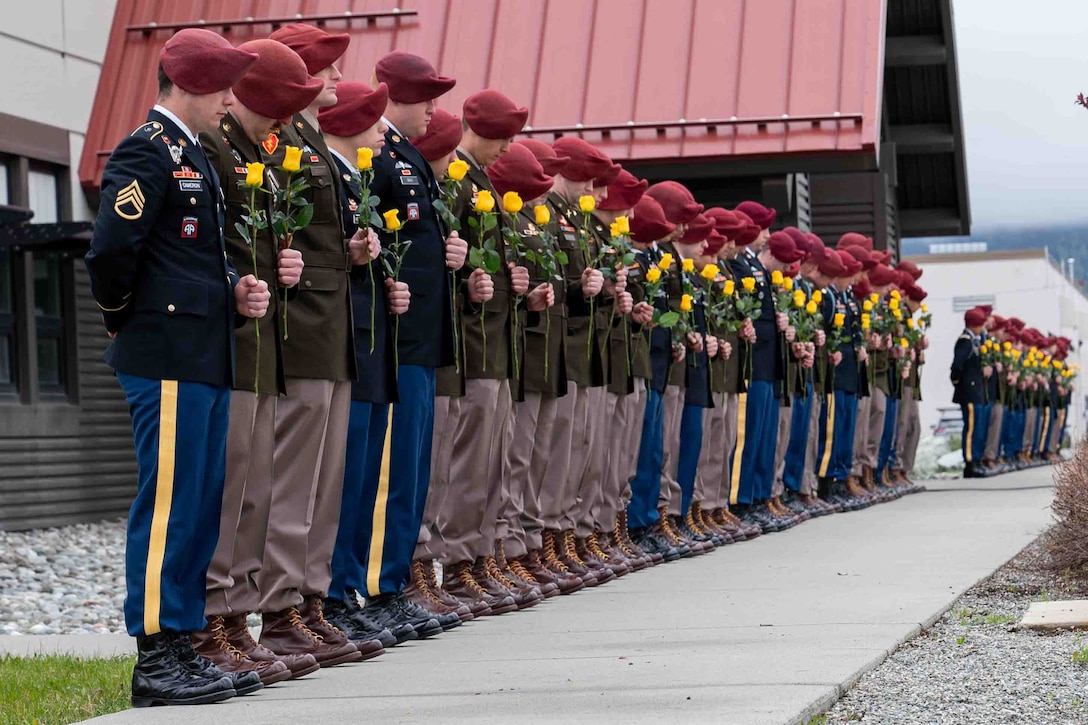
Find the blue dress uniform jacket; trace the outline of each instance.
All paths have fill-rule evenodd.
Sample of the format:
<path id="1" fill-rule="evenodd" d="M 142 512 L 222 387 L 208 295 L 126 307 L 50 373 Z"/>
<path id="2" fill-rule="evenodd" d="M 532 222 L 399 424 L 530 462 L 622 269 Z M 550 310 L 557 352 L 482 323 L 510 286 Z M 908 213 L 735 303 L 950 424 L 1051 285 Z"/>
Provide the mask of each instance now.
<path id="1" fill-rule="evenodd" d="M 400 279 L 408 285 L 411 293 L 410 309 L 400 319 L 399 364 L 437 368 L 455 364 L 449 277 L 445 261 L 445 241 L 444 226 L 431 202 L 441 194 L 429 163 L 408 141 L 391 128 L 385 135 L 385 146 L 374 159 L 375 178 L 370 191 L 381 199 L 377 209 L 380 214 L 396 208 L 404 227 L 399 232 L 402 240 L 411 240 L 412 244 L 404 256 Z M 378 232 L 384 247 L 392 246 L 395 234 L 383 231 Z"/>
<path id="2" fill-rule="evenodd" d="M 756 333 L 756 342 L 750 346 L 745 346 L 752 357 L 751 373 L 753 380 L 782 381 L 785 377 L 780 346 L 781 338 L 775 322 L 774 296 L 771 290 L 770 276 L 755 254 L 746 249 L 743 253 L 737 255 L 730 263 L 738 282 L 745 277 L 753 277 L 756 282 L 756 292 L 761 302 L 761 313 L 753 322 Z M 774 388 L 774 397 L 781 397 L 781 386 L 777 384 Z"/>
<path id="3" fill-rule="evenodd" d="M 857 308 L 848 291 L 841 291 L 832 285 L 825 291 L 823 306 L 823 314 L 829 330 L 835 314 L 840 313 L 844 315 L 843 333 L 846 341 L 840 349 L 843 358 L 840 364 L 834 367 L 833 389 L 857 395 L 859 391 L 859 367 L 857 359 L 857 347 L 860 343 L 860 321 L 857 315 Z"/>
<path id="4" fill-rule="evenodd" d="M 352 384 L 352 401 L 389 403 L 397 400 L 396 377 L 393 363 L 394 325 L 390 323 L 385 290 L 386 272 L 380 260 L 373 260 L 367 265 L 353 266 L 350 276 L 355 338 L 355 353 L 359 376 Z M 370 213 L 363 206 L 362 180 L 357 169 L 350 167 L 338 155 L 333 154 L 341 180 L 340 186 L 345 238 L 351 238 L 359 228 L 361 215 Z M 372 319 L 374 350 L 370 350 Z M 374 295 L 371 294 L 373 278 Z"/>
<path id="5" fill-rule="evenodd" d="M 959 404 L 971 403 L 977 405 L 982 405 L 985 401 L 985 384 L 982 372 L 982 364 L 979 352 L 980 338 L 972 334 L 969 329 L 965 329 L 956 341 L 953 360 L 951 367 L 951 380 L 954 386 L 954 393 L 953 402 Z"/>
<path id="6" fill-rule="evenodd" d="M 119 144 L 103 172 L 100 208 L 90 249 L 85 258 L 94 297 L 102 311 L 107 331 L 118 333 L 103 357 L 116 372 L 153 379 L 194 381 L 219 386 L 233 385 L 235 306 L 233 288 L 239 278 L 225 248 L 222 232 L 224 209 L 218 179 L 199 145 L 187 140 L 184 132 L 164 115 L 152 109 L 146 123 Z"/>
<path id="7" fill-rule="evenodd" d="M 649 382 L 650 388 L 658 393 L 663 393 L 667 385 L 672 358 L 671 330 L 659 326 L 655 326 L 641 333 L 648 337 L 651 377 Z M 645 270 L 649 270 L 650 266 L 658 263 L 662 255 L 661 250 L 654 246 L 637 251 L 637 259 Z M 669 312 L 669 305 L 667 295 L 663 293 L 649 302 L 657 311 L 663 313 Z"/>

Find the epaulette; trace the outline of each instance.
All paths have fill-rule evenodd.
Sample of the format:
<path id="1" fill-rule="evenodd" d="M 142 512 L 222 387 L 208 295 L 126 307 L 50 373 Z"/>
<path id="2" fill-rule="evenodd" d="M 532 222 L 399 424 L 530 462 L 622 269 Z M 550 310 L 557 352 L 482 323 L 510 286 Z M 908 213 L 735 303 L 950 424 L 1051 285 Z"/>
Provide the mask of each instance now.
<path id="1" fill-rule="evenodd" d="M 142 125 L 133 131 L 129 136 L 142 136 L 151 141 L 163 132 L 163 127 L 161 123 L 157 121 L 151 121 Z"/>
<path id="2" fill-rule="evenodd" d="M 963 339 L 970 340 L 972 339 L 970 335 L 966 333 L 964 333 L 960 335 L 958 339 Z"/>

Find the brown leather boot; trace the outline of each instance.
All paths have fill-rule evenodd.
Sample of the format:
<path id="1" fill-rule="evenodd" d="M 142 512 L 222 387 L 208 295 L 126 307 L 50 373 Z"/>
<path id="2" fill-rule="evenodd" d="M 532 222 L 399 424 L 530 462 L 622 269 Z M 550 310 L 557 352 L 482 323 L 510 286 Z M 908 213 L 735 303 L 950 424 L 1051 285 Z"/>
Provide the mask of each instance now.
<path id="1" fill-rule="evenodd" d="M 412 563 L 411 572 L 411 580 L 404 590 L 404 594 L 408 600 L 432 614 L 441 615 L 457 615 L 457 607 L 447 605 L 437 598 L 431 589 L 427 580 L 421 562 L 415 559 Z"/>
<path id="2" fill-rule="evenodd" d="M 618 513 L 613 532 L 613 538 L 626 553 L 630 559 L 643 562 L 645 566 L 655 566 L 664 562 L 664 558 L 660 553 L 652 555 L 642 549 L 631 539 L 628 524 L 628 517 L 626 507 Z"/>
<path id="3" fill-rule="evenodd" d="M 442 588 L 437 581 L 437 577 L 434 562 L 434 560 L 418 560 L 418 565 L 422 572 L 423 578 L 430 593 L 444 605 L 451 608 L 463 622 L 473 619 L 475 615 L 469 606 L 451 595 Z M 413 578 L 417 562 L 413 561 Z"/>
<path id="4" fill-rule="evenodd" d="M 595 554 L 600 559 L 619 577 L 629 573 L 635 569 L 634 564 L 621 549 L 612 543 L 608 532 L 600 531 L 594 531 L 592 535 L 587 538 L 587 548 Z"/>
<path id="5" fill-rule="evenodd" d="M 496 566 L 502 577 L 502 582 L 509 582 L 511 591 L 521 591 L 526 590 L 535 595 L 538 601 L 546 598 L 542 585 L 531 576 L 522 566 L 518 568 L 529 576 L 524 576 L 512 570 L 511 561 L 507 559 L 505 551 L 504 542 L 496 539 L 495 546 L 495 554 L 494 558 Z M 557 586 L 554 593 L 558 593 Z"/>
<path id="6" fill-rule="evenodd" d="M 603 584 L 616 578 L 617 574 L 609 565 L 605 558 L 599 553 L 588 546 L 589 537 L 581 538 L 573 537 L 575 550 L 580 560 L 584 562 L 586 566 L 597 578 L 599 583 Z"/>
<path id="7" fill-rule="evenodd" d="M 625 546 L 620 536 L 615 530 L 598 534 L 598 542 L 601 548 L 609 557 L 610 561 L 622 563 L 632 572 L 641 570 L 650 565 L 647 558 L 643 556 L 635 556 L 633 552 Z"/>
<path id="8" fill-rule="evenodd" d="M 482 587 L 473 574 L 471 562 L 464 561 L 447 565 L 444 569 L 443 589 L 469 606 L 477 616 L 497 615 L 517 610 L 517 604 L 508 592 L 493 594 Z M 480 603 L 486 606 L 482 609 L 478 608 Z"/>
<path id="9" fill-rule="evenodd" d="M 519 610 L 531 607 L 540 602 L 543 598 L 539 591 L 528 588 L 520 587 L 504 576 L 493 556 L 485 556 L 476 558 L 472 571 L 474 577 L 485 590 L 489 592 L 504 591 L 513 598 Z"/>
<path id="10" fill-rule="evenodd" d="M 571 588 L 579 589 L 583 586 L 579 580 L 568 572 L 561 575 L 549 568 L 541 559 L 540 550 L 531 550 L 523 556 L 511 561 L 511 568 L 516 561 L 537 582 L 546 598 L 559 594 L 568 593 Z M 546 594 L 544 587 L 548 585 L 554 585 L 554 594 Z"/>
<path id="11" fill-rule="evenodd" d="M 205 629 L 192 634 L 192 640 L 195 651 L 225 672 L 256 672 L 265 686 L 291 678 L 291 672 L 285 664 L 277 660 L 265 661 L 252 660 L 228 641 L 222 616 L 213 616 L 208 618 Z"/>
<path id="12" fill-rule="evenodd" d="M 721 530 L 727 533 L 734 543 L 744 541 L 748 538 L 742 528 L 738 523 L 734 523 L 730 514 L 723 508 L 717 508 L 709 512 L 709 516 Z"/>
<path id="13" fill-rule="evenodd" d="M 280 655 L 255 641 L 246 623 L 247 616 L 242 614 L 223 618 L 227 639 L 230 644 L 237 648 L 249 659 L 259 662 L 279 662 L 285 665 L 289 671 L 289 679 L 301 678 L 318 670 L 319 665 L 313 655 L 306 653 L 288 654 Z"/>
<path id="14" fill-rule="evenodd" d="M 543 548 L 539 555 L 539 564 L 556 576 L 556 582 L 560 588 L 561 594 L 569 594 L 579 591 L 587 586 L 586 582 L 567 568 L 559 558 L 556 549 L 556 538 L 553 532 L 545 532 L 542 538 Z M 536 565 L 531 558 L 534 552 L 530 552 L 529 568 L 532 572 Z"/>
<path id="15" fill-rule="evenodd" d="M 856 477 L 851 475 L 846 479 L 845 486 L 848 493 L 861 499 L 868 505 L 872 503 L 870 495 L 859 485 L 859 479 Z"/>
<path id="16" fill-rule="evenodd" d="M 547 572 L 546 579 L 538 578 L 525 564 L 521 558 L 516 558 L 508 561 L 508 566 L 505 572 L 508 578 L 524 582 L 540 591 L 544 599 L 551 598 L 560 594 L 560 588 L 555 580 L 555 575 L 542 568 L 542 572 Z"/>
<path id="17" fill-rule="evenodd" d="M 661 507 L 660 511 L 664 516 L 663 520 L 669 531 L 672 539 L 687 547 L 695 555 L 701 555 L 707 553 L 715 548 L 713 544 L 709 541 L 698 541 L 687 536 L 681 531 L 681 521 L 679 516 L 673 516 L 668 514 L 666 507 Z"/>
<path id="18" fill-rule="evenodd" d="M 601 581 L 598 577 L 596 571 L 590 569 L 580 557 L 576 549 L 575 534 L 573 530 L 566 530 L 561 532 L 557 532 L 555 541 L 557 558 L 574 574 L 582 578 L 586 586 L 590 587 L 598 585 Z"/>
<path id="19" fill-rule="evenodd" d="M 363 655 L 346 637 L 342 644 L 326 643 L 320 635 L 307 627 L 298 608 L 291 607 L 278 612 L 268 612 L 261 614 L 263 620 L 260 643 L 278 654 L 295 654 L 304 653 L 313 655 L 321 667 L 329 667 L 345 663 L 362 661 Z"/>
<path id="20" fill-rule="evenodd" d="M 692 503 L 689 513 L 693 523 L 697 529 L 707 535 L 718 538 L 724 544 L 733 543 L 732 537 L 713 520 L 708 511 L 704 509 L 701 502 L 696 501 Z"/>
<path id="21" fill-rule="evenodd" d="M 342 631 L 325 618 L 323 612 L 323 597 L 319 595 L 305 596 L 302 605 L 299 609 L 303 622 L 311 631 L 320 636 L 326 645 L 334 645 L 351 644 L 361 653 L 363 661 L 385 654 L 384 646 L 378 639 L 362 639 L 352 640 Z"/>

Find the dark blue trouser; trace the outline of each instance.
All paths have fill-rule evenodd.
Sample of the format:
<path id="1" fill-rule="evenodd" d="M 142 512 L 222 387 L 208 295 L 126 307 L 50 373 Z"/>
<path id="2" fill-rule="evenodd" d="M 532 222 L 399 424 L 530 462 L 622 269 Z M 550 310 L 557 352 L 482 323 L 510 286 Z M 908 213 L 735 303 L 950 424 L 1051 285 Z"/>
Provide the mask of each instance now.
<path id="1" fill-rule="evenodd" d="M 793 396 L 792 401 L 791 419 L 789 439 L 783 471 L 783 483 L 790 491 L 800 492 L 803 477 L 812 407 L 814 400 L 814 391 L 811 383 L 806 383 L 806 391 L 804 396 Z"/>
<path id="2" fill-rule="evenodd" d="M 429 484 L 434 413 L 435 368 L 403 365 L 399 368 L 398 385 L 399 402 L 392 406 L 392 423 L 388 434 L 389 454 L 383 463 L 381 474 L 373 480 L 366 479 L 359 516 L 357 537 L 368 541 L 365 568 L 366 597 L 401 592 L 409 580 L 411 563 L 418 536 Z"/>
<path id="3" fill-rule="evenodd" d="M 888 396 L 886 400 L 886 410 L 881 440 L 878 451 L 878 464 L 874 474 L 874 479 L 879 481 L 890 464 L 894 459 L 895 449 L 898 436 L 898 417 L 899 399 Z"/>
<path id="4" fill-rule="evenodd" d="M 230 388 L 183 381 L 160 381 L 121 373 L 117 375 L 129 405 L 138 467 L 137 492 L 129 512 L 126 548 L 126 575 L 127 593 L 124 608 L 127 631 L 132 636 L 149 635 L 161 632 L 194 632 L 205 628 L 206 573 L 217 544 L 223 495 Z"/>
<path id="5" fill-rule="evenodd" d="M 777 436 L 778 401 L 774 396 L 774 382 L 767 380 L 753 380 L 748 387 L 745 411 L 744 439 L 738 442 L 740 457 L 739 484 L 730 499 L 730 503 L 745 505 L 760 501 L 768 500 L 771 496 L 774 480 L 775 441 Z"/>
<path id="6" fill-rule="evenodd" d="M 964 424 L 961 443 L 965 464 L 981 463 L 984 448 L 991 406 L 986 404 L 961 403 L 961 408 Z"/>
<path id="7" fill-rule="evenodd" d="M 821 402 L 821 410 L 817 452 L 816 471 L 818 477 L 825 477 L 837 480 L 845 480 L 849 475 L 853 461 L 853 444 L 857 413 L 857 394 L 836 390 L 830 394 L 826 394 Z"/>
<path id="8" fill-rule="evenodd" d="M 682 411 L 678 457 L 678 470 L 677 477 L 681 492 L 681 505 L 680 512 L 682 517 L 686 516 L 693 499 L 697 470 L 701 451 L 703 428 L 703 406 L 685 405 Z"/>
<path id="9" fill-rule="evenodd" d="M 628 505 L 628 525 L 630 529 L 642 528 L 653 525 L 659 518 L 657 506 L 660 490 L 660 483 L 663 460 L 663 394 L 648 388 L 635 477 L 631 483 L 631 499 Z"/>
<path id="10" fill-rule="evenodd" d="M 1022 445 L 1023 429 L 1025 414 L 1023 410 L 1006 408 L 1001 435 L 1000 456 L 1006 459 L 1014 458 L 1019 452 Z"/>
<path id="11" fill-rule="evenodd" d="M 379 484 L 384 445 L 388 424 L 389 405 L 357 401 L 352 401 L 348 429 L 344 480 L 339 527 L 331 565 L 332 579 L 329 588 L 329 597 L 343 599 L 347 590 L 366 591 L 365 567 L 369 554 L 371 527 L 360 525 L 360 514 L 366 507 L 364 502 L 372 498 Z"/>

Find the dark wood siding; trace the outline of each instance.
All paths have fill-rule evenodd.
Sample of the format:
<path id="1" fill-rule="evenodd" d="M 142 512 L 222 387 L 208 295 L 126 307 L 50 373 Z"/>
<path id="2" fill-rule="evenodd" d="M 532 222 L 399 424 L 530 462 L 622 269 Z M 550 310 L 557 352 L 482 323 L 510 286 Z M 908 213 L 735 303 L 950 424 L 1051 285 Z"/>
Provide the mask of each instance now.
<path id="1" fill-rule="evenodd" d="M 886 173 L 872 172 L 812 175 L 810 179 L 812 228 L 827 244 L 834 246 L 841 235 L 847 232 L 856 232 L 873 237 L 875 249 L 889 249 L 898 254 L 899 244 L 899 223 L 895 192 Z"/>

